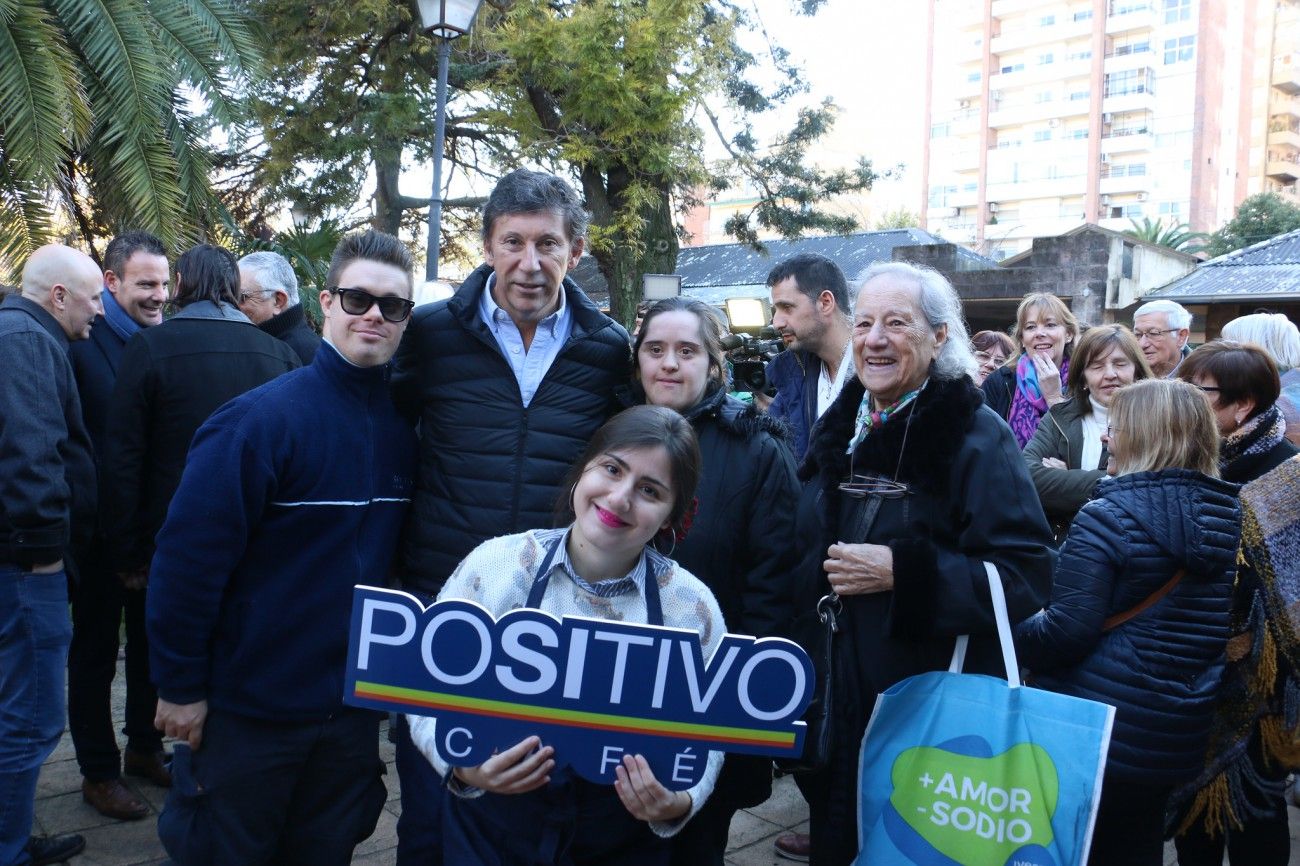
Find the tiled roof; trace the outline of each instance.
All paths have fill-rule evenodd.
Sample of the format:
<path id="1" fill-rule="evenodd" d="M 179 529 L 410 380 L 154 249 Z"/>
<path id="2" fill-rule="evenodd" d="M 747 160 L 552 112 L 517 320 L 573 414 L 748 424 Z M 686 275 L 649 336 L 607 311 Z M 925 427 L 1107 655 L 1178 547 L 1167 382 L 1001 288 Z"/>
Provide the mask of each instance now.
<path id="1" fill-rule="evenodd" d="M 1190 274 L 1144 296 L 1144 300 L 1159 298 L 1190 302 L 1239 298 L 1281 300 L 1300 299 L 1300 229 L 1221 256 L 1203 264 Z"/>
<path id="2" fill-rule="evenodd" d="M 764 241 L 764 251 L 760 252 L 746 244 L 736 243 L 682 248 L 679 253 L 676 273 L 683 276 L 683 293 L 710 302 L 745 294 L 767 295 L 766 276 L 777 263 L 798 253 L 811 252 L 826 256 L 836 263 L 850 280 L 872 263 L 891 260 L 893 248 L 900 246 L 946 243 L 943 239 L 918 228 L 909 228 L 787 240 Z M 570 274 L 590 296 L 607 296 L 609 290 L 593 258 L 585 256 Z M 997 269 L 998 262 L 958 246 L 957 257 L 960 270 Z"/>

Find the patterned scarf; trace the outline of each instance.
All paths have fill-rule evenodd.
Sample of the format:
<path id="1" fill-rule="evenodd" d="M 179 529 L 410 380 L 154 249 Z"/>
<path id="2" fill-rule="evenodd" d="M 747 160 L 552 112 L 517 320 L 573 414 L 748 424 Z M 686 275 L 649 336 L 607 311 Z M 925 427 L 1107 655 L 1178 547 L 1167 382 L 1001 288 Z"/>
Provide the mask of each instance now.
<path id="1" fill-rule="evenodd" d="M 920 387 L 905 394 L 901 398 L 890 405 L 878 411 L 871 409 L 872 399 L 870 392 L 865 392 L 858 410 L 855 427 L 855 432 L 846 451 L 850 455 L 874 428 L 881 426 L 902 409 L 911 404 L 928 383 L 928 378 Z"/>
<path id="2" fill-rule="evenodd" d="M 1300 515 L 1296 492 L 1300 487 L 1300 457 L 1295 457 L 1241 488 L 1242 536 L 1225 668 L 1203 770 L 1195 781 L 1176 792 L 1170 802 L 1171 816 L 1183 814 L 1179 834 L 1200 820 L 1212 838 L 1231 829 L 1241 830 L 1245 820 L 1266 817 L 1261 805 L 1280 798 L 1280 784 L 1259 776 L 1247 748 L 1257 739 L 1267 764 L 1300 767 L 1300 622 Z"/>
<path id="3" fill-rule="evenodd" d="M 1008 420 L 1019 446 L 1022 450 L 1032 438 L 1042 417 L 1048 410 L 1048 405 L 1039 385 L 1036 369 L 1028 353 L 1021 355 L 1016 368 L 1016 391 L 1012 401 Z M 1068 373 L 1069 359 L 1065 358 L 1060 367 L 1060 377 L 1063 384 L 1066 380 Z"/>
<path id="4" fill-rule="evenodd" d="M 1286 425 L 1278 406 L 1276 404 L 1245 423 L 1222 441 L 1220 451 L 1220 469 L 1223 470 L 1242 457 L 1264 453 L 1277 446 L 1285 437 Z"/>

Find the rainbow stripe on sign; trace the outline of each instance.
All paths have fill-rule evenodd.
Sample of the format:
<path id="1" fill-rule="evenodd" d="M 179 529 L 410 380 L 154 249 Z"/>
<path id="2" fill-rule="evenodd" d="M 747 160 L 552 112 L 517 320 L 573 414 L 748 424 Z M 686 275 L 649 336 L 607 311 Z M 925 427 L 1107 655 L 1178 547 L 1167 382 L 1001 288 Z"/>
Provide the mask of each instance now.
<path id="1" fill-rule="evenodd" d="M 627 732 L 656 736 L 703 741 L 710 743 L 777 747 L 793 751 L 795 744 L 794 733 L 692 723 L 671 722 L 575 710 L 568 710 L 495 700 L 474 698 L 368 682 L 355 682 L 354 695 L 358 698 L 373 700 L 410 707 L 417 707 L 475 715 L 554 724 L 583 729 Z"/>

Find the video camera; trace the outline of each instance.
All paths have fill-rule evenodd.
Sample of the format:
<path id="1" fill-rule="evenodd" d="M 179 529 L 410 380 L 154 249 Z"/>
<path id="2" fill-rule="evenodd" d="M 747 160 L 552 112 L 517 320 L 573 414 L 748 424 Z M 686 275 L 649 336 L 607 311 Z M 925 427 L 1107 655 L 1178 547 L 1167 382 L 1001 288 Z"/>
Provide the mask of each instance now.
<path id="1" fill-rule="evenodd" d="M 774 327 L 766 326 L 760 330 L 757 336 L 730 333 L 723 336 L 721 345 L 732 368 L 733 390 L 741 391 L 773 393 L 767 383 L 765 368 L 767 362 L 784 349 L 784 344 Z"/>

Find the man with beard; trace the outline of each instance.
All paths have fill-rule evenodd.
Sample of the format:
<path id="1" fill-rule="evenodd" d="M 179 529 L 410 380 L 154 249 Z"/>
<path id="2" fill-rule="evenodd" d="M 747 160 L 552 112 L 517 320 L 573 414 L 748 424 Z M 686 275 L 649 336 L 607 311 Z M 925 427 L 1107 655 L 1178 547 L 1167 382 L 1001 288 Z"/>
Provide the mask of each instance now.
<path id="1" fill-rule="evenodd" d="M 767 277 L 773 313 L 772 323 L 785 343 L 786 350 L 770 360 L 767 369 L 768 382 L 776 389 L 776 395 L 768 409 L 769 415 L 782 419 L 791 428 L 795 460 L 801 460 L 807 449 L 809 431 L 838 394 L 851 365 L 849 353 L 849 301 L 846 280 L 840 268 L 830 259 L 814 253 L 801 253 L 775 266 Z"/>

